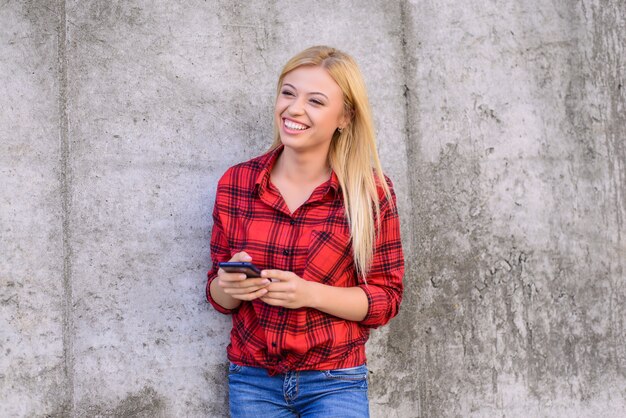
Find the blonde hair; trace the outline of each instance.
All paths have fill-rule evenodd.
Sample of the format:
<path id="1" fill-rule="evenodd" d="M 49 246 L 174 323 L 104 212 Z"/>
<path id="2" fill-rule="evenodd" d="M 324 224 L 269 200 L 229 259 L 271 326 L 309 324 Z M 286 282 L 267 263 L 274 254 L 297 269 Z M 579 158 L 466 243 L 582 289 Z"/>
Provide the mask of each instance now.
<path id="1" fill-rule="evenodd" d="M 376 237 L 375 223 L 380 224 L 380 206 L 376 178 L 383 189 L 389 204 L 393 205 L 390 190 L 384 177 L 378 155 L 372 118 L 364 80 L 354 59 L 346 53 L 327 46 L 313 46 L 292 57 L 284 67 L 279 77 L 277 94 L 279 94 L 284 77 L 290 72 L 302 66 L 315 66 L 324 68 L 342 90 L 344 102 L 344 112 L 351 117 L 350 123 L 341 132 L 335 131 L 329 150 L 329 164 L 338 177 L 344 200 L 344 204 L 352 241 L 355 269 L 365 283 L 372 260 Z M 274 126 L 275 136 L 270 151 L 281 145 L 278 127 Z"/>

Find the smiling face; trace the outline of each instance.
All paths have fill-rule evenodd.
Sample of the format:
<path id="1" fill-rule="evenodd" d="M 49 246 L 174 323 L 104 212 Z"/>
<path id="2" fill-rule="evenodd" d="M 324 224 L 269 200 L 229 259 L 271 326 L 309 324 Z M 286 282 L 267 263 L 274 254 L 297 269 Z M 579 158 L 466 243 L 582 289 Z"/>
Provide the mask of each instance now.
<path id="1" fill-rule="evenodd" d="M 344 112 L 343 94 L 340 88 L 324 68 L 312 66 L 302 66 L 286 74 L 283 80 L 275 105 L 275 122 L 278 129 L 281 141 L 284 145 L 298 151 L 317 151 L 327 153 L 335 130 L 339 127 L 345 127 L 347 121 Z"/>

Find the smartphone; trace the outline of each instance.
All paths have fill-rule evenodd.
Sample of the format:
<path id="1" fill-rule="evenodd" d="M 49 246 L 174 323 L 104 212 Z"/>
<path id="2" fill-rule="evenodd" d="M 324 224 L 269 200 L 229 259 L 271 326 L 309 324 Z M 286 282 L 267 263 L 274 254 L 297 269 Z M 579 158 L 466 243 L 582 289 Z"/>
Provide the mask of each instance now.
<path id="1" fill-rule="evenodd" d="M 258 278 L 261 274 L 261 270 L 254 265 L 250 262 L 220 262 L 218 264 L 220 268 L 229 273 L 244 273 L 249 278 Z"/>

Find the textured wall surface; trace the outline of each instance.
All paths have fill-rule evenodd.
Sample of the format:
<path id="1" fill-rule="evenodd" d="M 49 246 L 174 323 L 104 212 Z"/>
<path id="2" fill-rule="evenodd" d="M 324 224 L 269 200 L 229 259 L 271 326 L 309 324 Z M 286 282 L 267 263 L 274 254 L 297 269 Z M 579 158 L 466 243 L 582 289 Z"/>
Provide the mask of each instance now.
<path id="1" fill-rule="evenodd" d="M 368 346 L 371 409 L 373 417 L 626 416 L 625 262 L 626 258 L 626 5 L 622 0 L 530 1 L 338 1 L 299 2 L 275 1 L 2 1 L 0 8 L 0 416 L 131 417 L 226 416 L 226 355 L 230 319 L 211 310 L 204 300 L 205 273 L 209 265 L 210 218 L 217 179 L 231 165 L 262 153 L 271 141 L 271 118 L 276 76 L 287 58 L 309 45 L 328 44 L 346 50 L 357 59 L 366 78 L 376 122 L 382 162 L 398 193 L 407 263 L 406 292 L 401 314 L 387 326 L 374 332 Z"/>
<path id="2" fill-rule="evenodd" d="M 58 38 L 59 14 L 28 5 L 7 4 L 0 6 L 1 41 L 0 46 L 0 226 L 0 415 L 8 417 L 60 412 L 66 395 L 64 387 L 67 368 L 65 363 L 66 307 L 67 300 L 64 289 L 64 257 L 63 236 L 65 213 L 62 195 L 62 167 L 63 153 L 59 138 L 59 105 Z"/>
<path id="3" fill-rule="evenodd" d="M 456 7 L 457 2 L 413 2 L 406 6 L 407 60 L 410 172 L 416 264 L 413 269 L 417 283 L 417 324 L 413 338 L 418 343 L 420 410 L 423 416 L 626 416 L 625 274 L 626 252 L 624 217 L 626 213 L 626 124 L 624 80 L 626 73 L 626 3 L 621 1 L 573 2 L 480 2 L 480 6 Z"/>

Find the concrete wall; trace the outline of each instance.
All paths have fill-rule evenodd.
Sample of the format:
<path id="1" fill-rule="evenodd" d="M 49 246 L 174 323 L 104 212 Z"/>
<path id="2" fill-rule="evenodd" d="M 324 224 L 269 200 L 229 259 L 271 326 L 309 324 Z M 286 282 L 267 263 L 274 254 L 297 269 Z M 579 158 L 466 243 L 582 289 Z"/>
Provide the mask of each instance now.
<path id="1" fill-rule="evenodd" d="M 373 417 L 494 416 L 626 416 L 625 264 L 626 216 L 626 4 L 620 0 L 538 1 L 366 1 L 272 2 L 199 1 L 174 2 L 128 1 L 5 1 L 0 3 L 0 209 L 0 416 L 217 416 L 226 416 L 225 355 L 230 321 L 204 303 L 204 281 L 209 262 L 210 217 L 217 179 L 228 166 L 263 152 L 270 143 L 274 82 L 284 61 L 311 44 L 330 44 L 350 52 L 359 61 L 370 91 L 384 167 L 396 183 L 407 255 L 406 295 L 401 314 L 388 326 L 376 331 L 368 344 Z"/>

